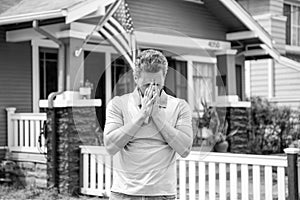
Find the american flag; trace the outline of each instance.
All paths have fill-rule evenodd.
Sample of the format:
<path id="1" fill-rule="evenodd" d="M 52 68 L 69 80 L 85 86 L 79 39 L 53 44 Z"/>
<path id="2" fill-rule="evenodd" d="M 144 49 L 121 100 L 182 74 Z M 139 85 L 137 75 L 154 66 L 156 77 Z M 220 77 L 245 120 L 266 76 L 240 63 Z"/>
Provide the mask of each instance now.
<path id="1" fill-rule="evenodd" d="M 131 16 L 129 10 L 128 6 L 125 2 L 125 0 L 116 0 L 110 7 L 103 21 L 103 26 L 99 27 L 98 31 L 101 36 L 109 41 L 126 60 L 133 69 L 136 57 L 136 53 L 137 47 L 135 37 L 133 33 L 133 25 Z"/>

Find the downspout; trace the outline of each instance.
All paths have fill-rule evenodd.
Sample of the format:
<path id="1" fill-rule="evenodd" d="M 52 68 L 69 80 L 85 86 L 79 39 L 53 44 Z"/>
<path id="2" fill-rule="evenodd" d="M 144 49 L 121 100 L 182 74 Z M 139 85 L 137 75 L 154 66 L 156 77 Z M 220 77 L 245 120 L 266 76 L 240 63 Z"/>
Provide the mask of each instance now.
<path id="1" fill-rule="evenodd" d="M 42 35 L 43 35 L 59 45 L 58 62 L 58 91 L 56 92 L 52 92 L 48 97 L 48 108 L 51 109 L 53 108 L 53 101 L 56 96 L 64 92 L 65 88 L 65 44 L 54 36 L 39 27 L 38 22 L 37 20 L 34 20 L 32 25 L 34 30 Z M 54 187 L 58 187 L 57 178 L 57 160 L 56 145 L 57 147 L 56 138 L 55 113 L 53 109 L 53 113 L 51 116 L 52 128 L 51 126 L 52 134 L 52 149 L 51 153 L 53 165 L 52 170 L 52 175 L 53 179 Z"/>

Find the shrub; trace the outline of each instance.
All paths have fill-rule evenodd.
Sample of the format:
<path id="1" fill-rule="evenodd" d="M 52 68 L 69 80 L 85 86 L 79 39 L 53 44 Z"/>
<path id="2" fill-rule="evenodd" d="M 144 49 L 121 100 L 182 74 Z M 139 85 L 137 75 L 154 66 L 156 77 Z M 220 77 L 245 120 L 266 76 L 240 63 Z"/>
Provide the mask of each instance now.
<path id="1" fill-rule="evenodd" d="M 298 110 L 293 110 L 289 107 L 285 106 L 278 106 L 275 104 L 268 102 L 267 100 L 260 97 L 251 97 L 251 114 L 249 126 L 249 140 L 250 148 L 251 152 L 257 154 L 261 154 L 282 153 L 284 148 L 287 148 L 297 140 L 300 139 L 300 114 Z"/>

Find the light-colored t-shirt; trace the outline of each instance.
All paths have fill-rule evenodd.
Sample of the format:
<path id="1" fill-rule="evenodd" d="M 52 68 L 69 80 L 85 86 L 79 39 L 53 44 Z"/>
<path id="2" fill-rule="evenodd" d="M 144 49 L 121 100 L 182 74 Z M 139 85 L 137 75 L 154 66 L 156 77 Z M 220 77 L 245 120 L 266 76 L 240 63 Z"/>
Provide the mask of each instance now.
<path id="1" fill-rule="evenodd" d="M 114 136 L 110 136 L 112 130 L 131 122 L 139 112 L 140 102 L 140 98 L 136 89 L 133 93 L 128 94 L 118 97 L 113 98 L 108 104 L 106 114 L 106 123 L 104 133 L 104 139 L 113 141 L 106 142 L 106 148 L 115 148 L 116 152 L 113 157 L 113 182 L 112 191 L 131 195 L 143 195 L 147 196 L 164 195 L 176 195 L 176 160 L 178 157 L 178 153 L 182 156 L 187 156 L 191 149 L 193 137 L 192 129 L 191 114 L 190 108 L 186 101 L 170 96 L 163 92 L 158 103 L 165 113 L 167 117 L 167 122 L 176 130 L 168 136 L 163 136 L 152 120 L 142 126 L 134 136 L 127 136 L 131 134 L 125 131 L 121 131 L 113 134 L 119 134 Z M 129 142 L 123 147 L 119 147 L 119 143 L 114 141 L 122 140 L 121 134 L 125 134 L 127 138 L 130 137 Z M 171 146 L 179 146 L 177 153 Z M 185 134 L 185 140 L 183 137 Z"/>

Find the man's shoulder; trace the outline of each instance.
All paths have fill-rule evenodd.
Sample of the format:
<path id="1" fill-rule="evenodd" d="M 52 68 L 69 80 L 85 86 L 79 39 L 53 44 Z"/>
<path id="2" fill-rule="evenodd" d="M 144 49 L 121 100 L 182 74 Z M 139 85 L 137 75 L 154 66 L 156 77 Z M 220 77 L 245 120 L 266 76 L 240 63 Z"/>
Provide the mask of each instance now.
<path id="1" fill-rule="evenodd" d="M 169 95 L 170 94 L 167 94 L 168 102 L 169 103 L 172 105 L 176 105 L 179 104 L 184 106 L 188 105 L 187 101 L 184 99 L 183 99 Z"/>
<path id="2" fill-rule="evenodd" d="M 110 103 L 116 105 L 122 105 L 122 103 L 126 102 L 128 99 L 131 93 L 128 93 L 120 96 L 116 96 L 111 99 Z"/>

